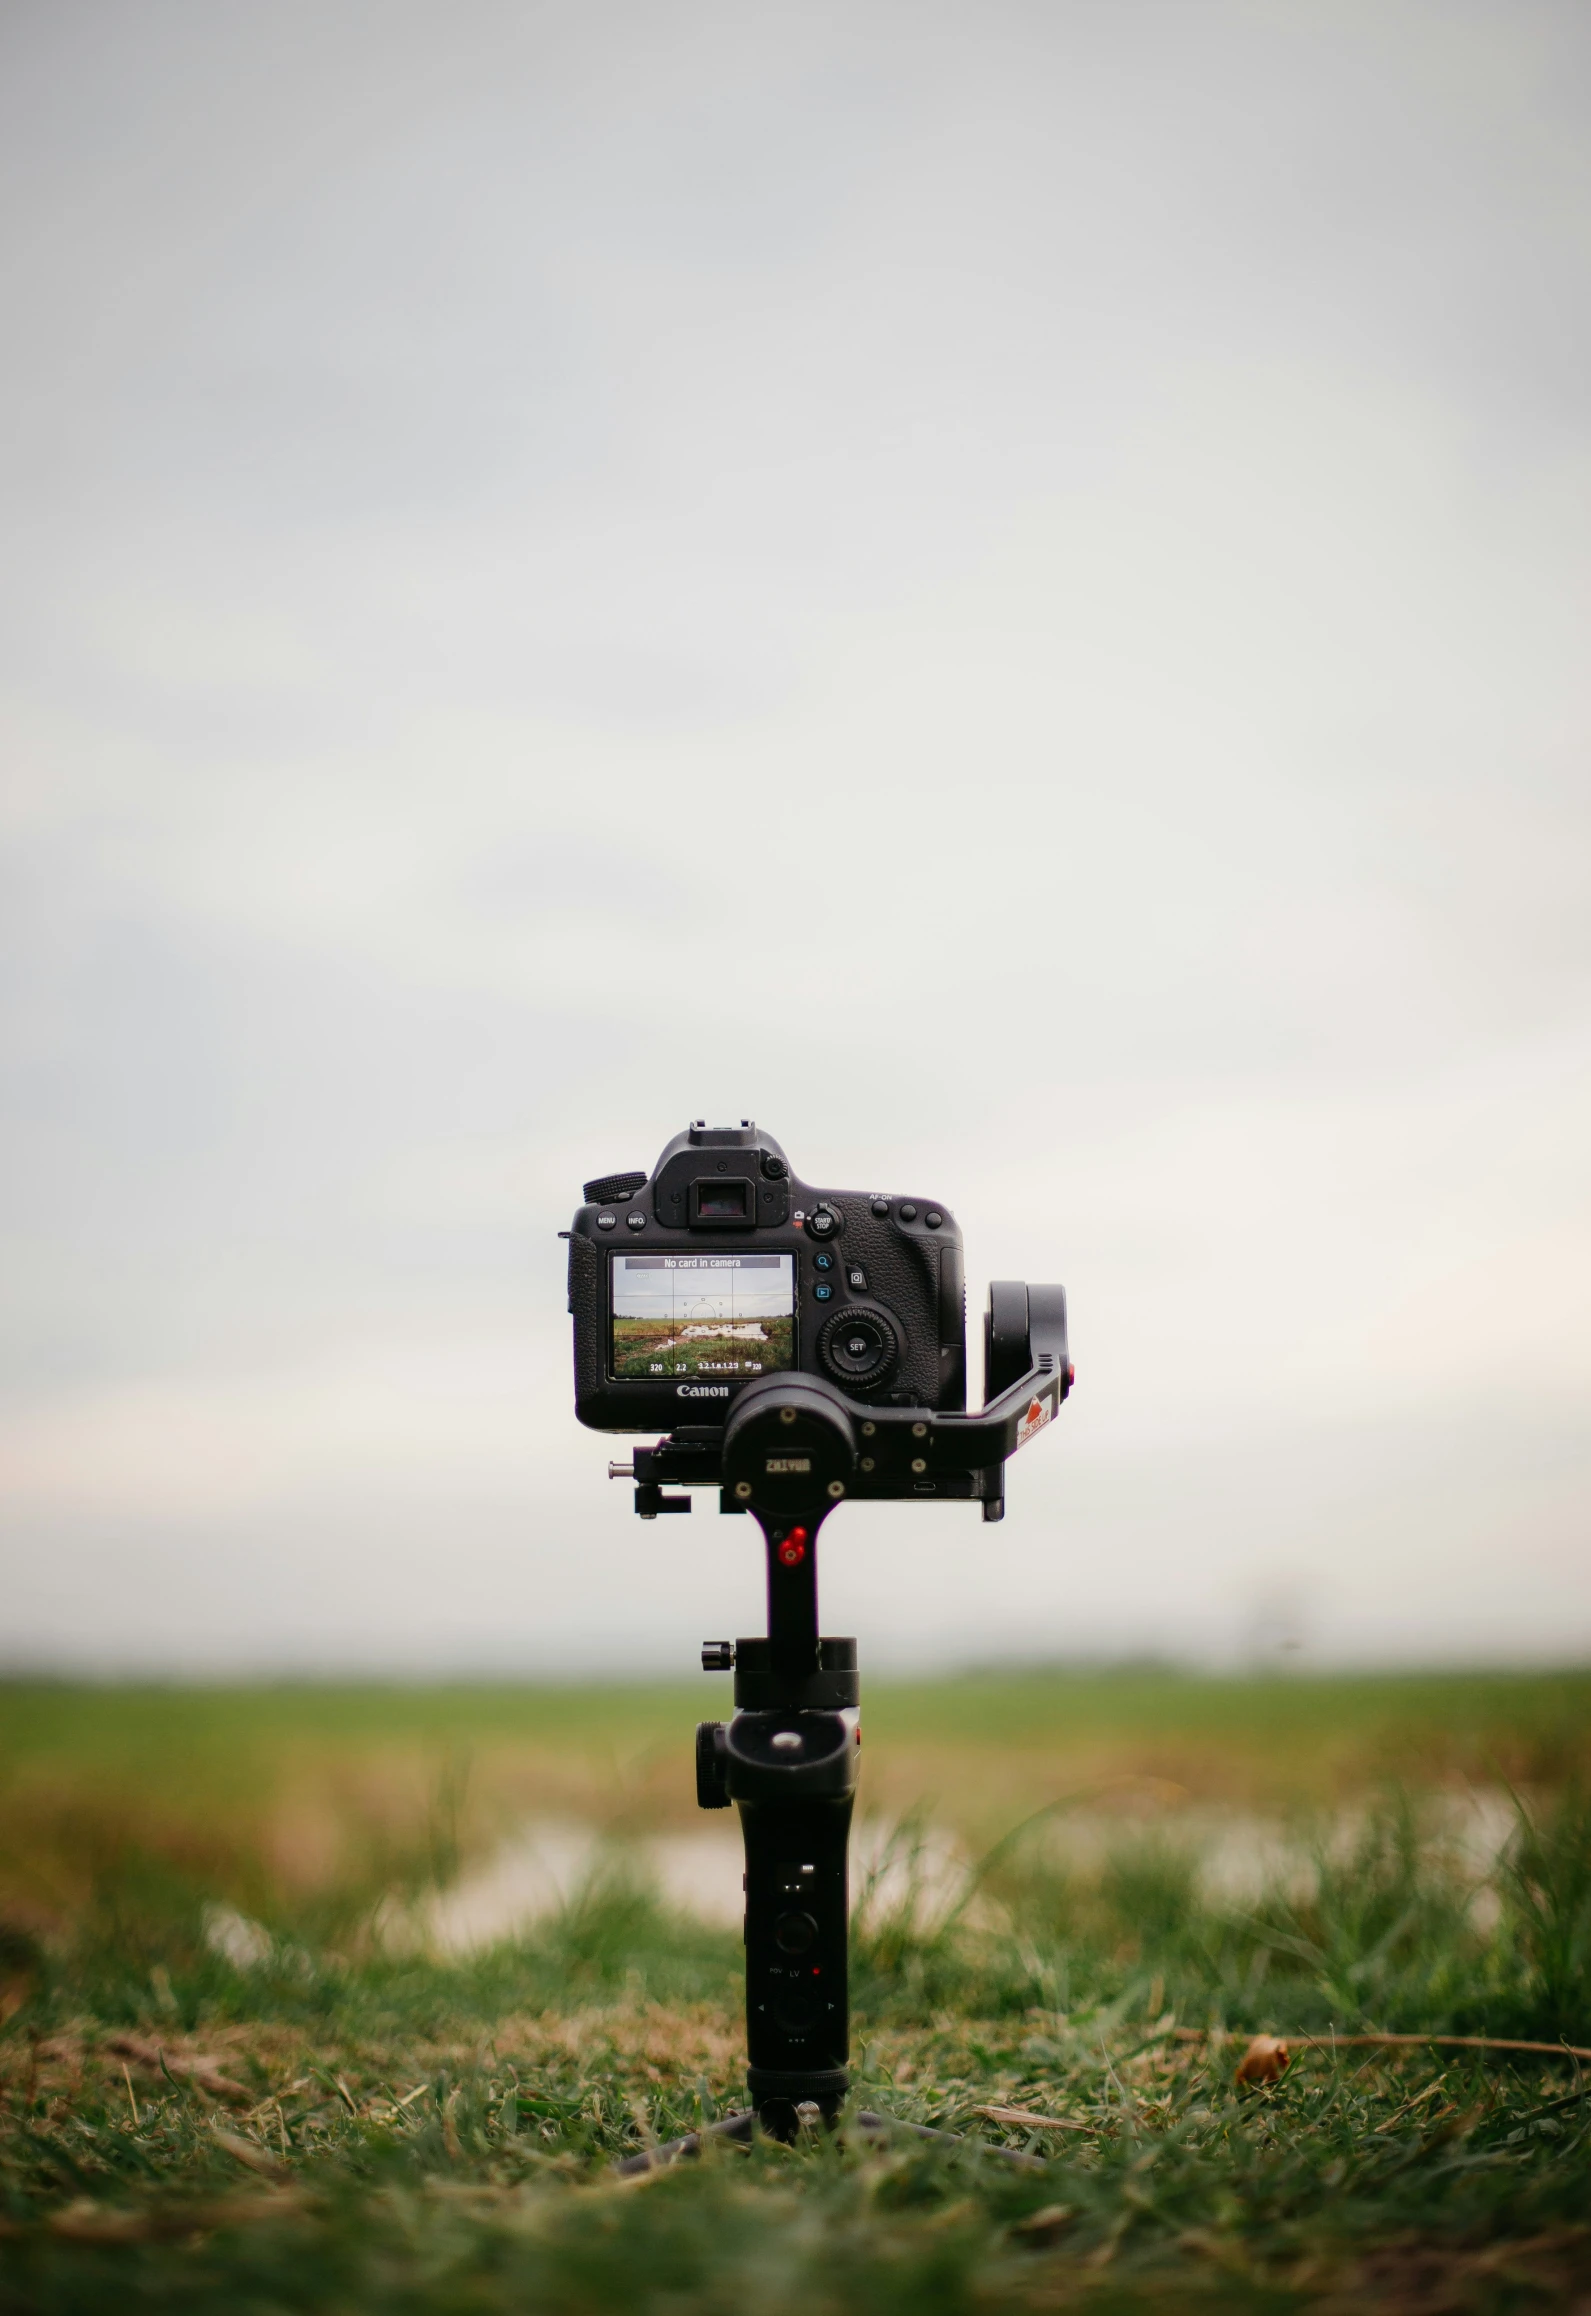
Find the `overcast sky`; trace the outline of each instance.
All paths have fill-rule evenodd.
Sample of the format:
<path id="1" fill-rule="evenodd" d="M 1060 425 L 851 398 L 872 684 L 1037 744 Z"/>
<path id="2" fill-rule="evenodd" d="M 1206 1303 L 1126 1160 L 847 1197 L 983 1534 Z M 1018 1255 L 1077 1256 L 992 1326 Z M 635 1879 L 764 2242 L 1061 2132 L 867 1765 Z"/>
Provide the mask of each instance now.
<path id="1" fill-rule="evenodd" d="M 751 1257 L 745 1268 L 735 1258 L 705 1257 L 698 1262 L 671 1262 L 664 1268 L 662 1258 L 614 1256 L 611 1305 L 616 1316 L 653 1317 L 757 1317 L 788 1315 L 794 1308 L 793 1267 L 790 1256 Z"/>
<path id="2" fill-rule="evenodd" d="M 808 1180 L 942 1198 L 963 1221 L 974 1309 L 991 1272 L 1067 1283 L 1079 1389 L 1013 1468 L 1004 1527 L 952 1508 L 855 1509 L 825 1531 L 825 1621 L 878 1665 L 1155 1649 L 1212 1661 L 1297 1639 L 1303 1662 L 1591 1654 L 1591 300 L 1591 15 L 1529 0 L 972 0 L 830 6 L 361 0 L 7 0 L 0 8 L 0 710 L 2 726 L 0 1661 L 76 1668 L 687 1669 L 702 1634 L 757 1629 L 760 1578 L 745 1521 L 638 1521 L 573 1413 L 560 1229 L 592 1174 L 645 1165 L 691 1116 L 762 1121 Z"/>

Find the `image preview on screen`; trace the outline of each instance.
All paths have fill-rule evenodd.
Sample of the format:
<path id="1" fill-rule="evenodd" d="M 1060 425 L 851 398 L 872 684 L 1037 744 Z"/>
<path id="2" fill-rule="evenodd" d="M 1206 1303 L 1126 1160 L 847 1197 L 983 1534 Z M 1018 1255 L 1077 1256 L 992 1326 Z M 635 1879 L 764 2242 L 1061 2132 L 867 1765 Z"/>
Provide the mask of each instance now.
<path id="1" fill-rule="evenodd" d="M 615 1381 L 694 1376 L 736 1377 L 790 1368 L 794 1365 L 794 1257 L 789 1254 L 739 1254 L 615 1255 L 610 1260 L 611 1303 L 610 1374 Z"/>

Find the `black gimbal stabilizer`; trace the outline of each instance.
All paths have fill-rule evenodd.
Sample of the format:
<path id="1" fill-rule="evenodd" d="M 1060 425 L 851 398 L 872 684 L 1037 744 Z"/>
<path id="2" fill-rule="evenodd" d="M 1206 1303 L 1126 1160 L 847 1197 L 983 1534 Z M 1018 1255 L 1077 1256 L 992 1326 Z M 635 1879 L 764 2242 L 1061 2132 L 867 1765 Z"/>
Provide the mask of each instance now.
<path id="1" fill-rule="evenodd" d="M 861 1407 L 818 1376 L 774 1375 L 746 1385 L 728 1414 L 715 1476 L 758 1522 L 766 1544 L 768 1637 L 703 1645 L 704 1670 L 734 1669 L 736 1713 L 730 1723 L 704 1722 L 697 1731 L 697 1796 L 702 1807 L 738 1806 L 745 1847 L 748 2092 L 764 2129 L 788 2137 L 804 2102 L 832 2117 L 848 2089 L 848 1840 L 859 1762 L 857 1643 L 819 1636 L 816 1551 L 821 1522 L 849 1492 L 864 1447 L 880 1469 L 991 1468 L 1050 1418 L 1071 1385 L 1062 1290 L 1012 1286 L 1004 1294 L 1026 1298 L 1031 1333 L 1026 1370 L 979 1415 Z M 649 1452 L 651 1472 L 675 1479 L 679 1451 L 666 1441 Z"/>
<path id="2" fill-rule="evenodd" d="M 744 1836 L 749 2097 L 764 2129 L 788 2137 L 808 2103 L 832 2118 L 847 2092 L 847 1847 L 858 1768 L 858 1678 L 855 1640 L 820 1637 L 815 1572 L 821 1523 L 844 1500 L 980 1501 L 986 1521 L 1003 1516 L 1007 1459 L 1053 1419 L 1072 1386 L 1063 1289 L 1000 1281 L 990 1288 L 984 1324 L 986 1406 L 966 1413 L 961 1238 L 951 1214 L 932 1200 L 815 1189 L 794 1176 L 779 1145 L 749 1122 L 713 1129 L 698 1121 L 668 1144 L 651 1174 L 617 1174 L 592 1181 L 568 1237 L 578 1417 L 609 1432 L 680 1423 L 609 1474 L 633 1478 L 641 1517 L 691 1510 L 690 1486 L 716 1487 L 723 1512 L 751 1513 L 765 1538 L 768 1597 L 767 1636 L 704 1644 L 703 1668 L 734 1671 L 734 1718 L 697 1729 L 697 1788 L 703 1808 L 738 1807 Z"/>

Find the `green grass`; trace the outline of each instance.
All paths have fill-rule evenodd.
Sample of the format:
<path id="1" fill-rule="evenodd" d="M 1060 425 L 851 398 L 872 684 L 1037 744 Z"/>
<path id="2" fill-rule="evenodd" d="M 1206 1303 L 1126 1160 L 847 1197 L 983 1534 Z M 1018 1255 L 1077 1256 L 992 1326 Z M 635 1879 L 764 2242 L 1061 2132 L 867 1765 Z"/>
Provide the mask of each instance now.
<path id="1" fill-rule="evenodd" d="M 816 2136 L 795 2148 L 712 2146 L 702 2162 L 625 2185 L 612 2159 L 741 2102 L 737 1939 L 663 1907 L 628 1865 L 623 1835 L 683 1771 L 694 1691 L 0 1691 L 0 2184 L 0 2310 L 497 2311 L 974 2311 L 1093 2308 L 1513 2310 L 1574 2305 L 1591 2292 L 1591 2085 L 1571 2061 L 1494 2053 L 1299 2049 L 1278 2083 L 1240 2088 L 1234 2065 L 1250 2033 L 1459 2032 L 1591 2043 L 1591 1842 L 1585 1678 L 1218 1683 L 1148 1675 L 993 1678 L 869 1693 L 866 1777 L 970 1828 L 1014 1828 L 1013 1793 L 1044 1807 L 1152 1777 L 1200 1802 L 1276 1803 L 1319 1831 L 1314 1865 L 1232 1904 L 1206 1894 L 1175 1808 L 1133 1820 L 1082 1862 L 1046 1838 L 1053 1810 L 989 1851 L 958 1905 L 863 1904 L 855 1930 L 858 2099 L 970 2135 L 963 2150 Z M 388 1953 L 369 1930 L 375 1895 L 447 1877 L 515 1807 L 544 1807 L 548 1789 L 601 1797 L 616 1843 L 586 1891 L 527 1938 L 458 1963 Z M 1432 1790 L 1469 1774 L 1520 1781 L 1518 1830 L 1489 1884 L 1447 1842 Z M 219 1895 L 247 1905 L 276 1935 L 256 1967 L 237 1969 L 204 1942 L 201 1907 Z M 240 2091 L 222 2102 L 175 2063 L 196 2050 L 215 2058 Z M 1017 2106 L 1075 2127 L 1029 2134 L 980 2119 L 981 2105 Z M 1042 2171 L 1013 2170 L 985 2142 L 1037 2151 Z M 947 1751 L 960 1761 L 948 1811 L 933 1766 Z"/>
<path id="2" fill-rule="evenodd" d="M 794 1318 L 783 1314 L 740 1323 L 731 1317 L 723 1321 L 724 1332 L 694 1334 L 685 1340 L 682 1329 L 712 1325 L 708 1322 L 681 1317 L 668 1319 L 615 1316 L 612 1322 L 612 1372 L 615 1377 L 645 1377 L 656 1373 L 677 1376 L 786 1369 L 793 1365 Z M 748 1340 L 729 1332 L 736 1324 L 759 1325 L 762 1337 Z"/>

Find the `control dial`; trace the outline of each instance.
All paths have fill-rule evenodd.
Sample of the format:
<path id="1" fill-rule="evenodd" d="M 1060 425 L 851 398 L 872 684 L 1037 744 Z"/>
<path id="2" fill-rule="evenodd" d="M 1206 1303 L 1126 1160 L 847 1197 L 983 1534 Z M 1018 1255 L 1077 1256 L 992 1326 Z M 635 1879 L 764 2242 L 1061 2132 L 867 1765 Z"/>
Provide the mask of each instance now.
<path id="1" fill-rule="evenodd" d="M 621 1203 L 633 1198 L 646 1184 L 649 1178 L 643 1170 L 616 1174 L 606 1177 L 600 1177 L 583 1185 L 586 1202 L 597 1204 Z"/>
<path id="2" fill-rule="evenodd" d="M 824 1368 L 839 1384 L 863 1390 L 879 1382 L 892 1371 L 898 1356 L 898 1342 L 894 1328 L 878 1309 L 851 1305 L 831 1315 L 818 1336 L 818 1354 Z"/>
<path id="3" fill-rule="evenodd" d="M 730 1806 L 727 1784 L 727 1741 L 724 1723 L 716 1721 L 698 1723 L 696 1739 L 696 1766 L 698 1806 L 704 1809 L 724 1808 Z"/>

